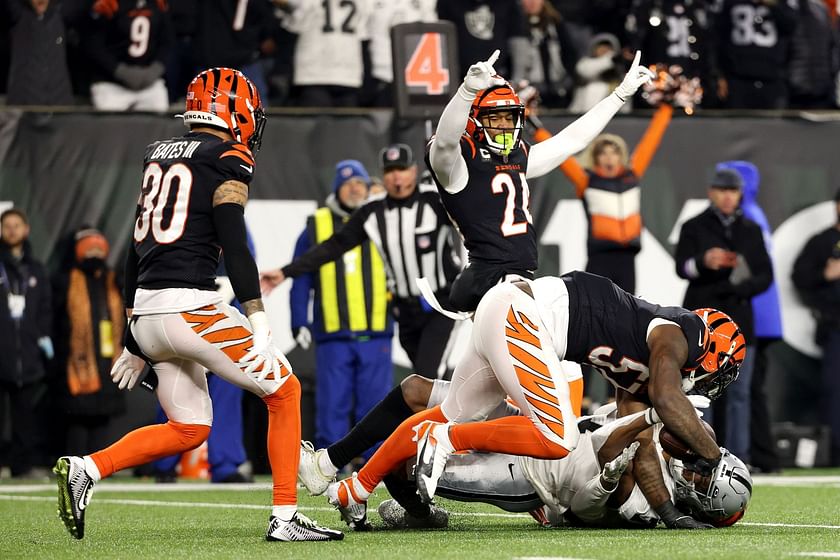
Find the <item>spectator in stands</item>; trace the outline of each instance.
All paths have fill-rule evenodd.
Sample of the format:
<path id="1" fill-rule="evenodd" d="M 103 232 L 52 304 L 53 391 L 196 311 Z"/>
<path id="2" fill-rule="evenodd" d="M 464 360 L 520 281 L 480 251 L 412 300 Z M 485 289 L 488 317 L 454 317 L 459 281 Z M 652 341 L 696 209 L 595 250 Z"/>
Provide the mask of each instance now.
<path id="1" fill-rule="evenodd" d="M 193 44 L 193 53 L 197 66 L 201 68 L 228 67 L 238 69 L 252 82 L 259 92 L 262 101 L 265 106 L 268 100 L 268 90 L 262 58 L 273 56 L 276 46 L 273 36 L 274 28 L 277 24 L 273 14 L 272 6 L 270 0 L 200 0 L 197 14 L 196 35 Z"/>
<path id="2" fill-rule="evenodd" d="M 391 33 L 391 28 L 397 24 L 416 22 L 432 22 L 437 20 L 434 0 L 375 0 L 370 22 L 370 61 L 369 76 L 365 76 L 365 84 L 362 94 L 362 106 L 392 107 L 394 102 Z"/>
<path id="3" fill-rule="evenodd" d="M 109 444 L 109 421 L 114 417 L 125 411 L 125 396 L 111 380 L 110 375 L 112 364 L 121 353 L 125 321 L 123 301 L 115 280 L 115 273 L 106 264 L 110 246 L 103 234 L 96 229 L 84 227 L 73 233 L 65 268 L 55 279 L 56 370 L 58 379 L 62 379 L 60 394 L 66 429 L 66 448 L 74 453 L 85 454 Z"/>
<path id="4" fill-rule="evenodd" d="M 585 56 L 581 57 L 576 66 L 577 82 L 569 110 L 576 113 L 584 113 L 608 96 L 624 76 L 624 64 L 618 39 L 613 35 L 604 33 L 593 36 L 590 42 Z M 624 105 L 629 109 L 629 102 Z"/>
<path id="5" fill-rule="evenodd" d="M 573 40 L 561 15 L 548 0 L 522 0 L 522 6 L 527 18 L 530 44 L 530 53 L 526 60 L 525 77 L 529 84 L 537 88 L 543 105 L 553 108 L 565 107 L 569 104 L 574 83 L 574 69 L 579 56 Z"/>
<path id="6" fill-rule="evenodd" d="M 8 461 L 13 476 L 25 477 L 39 474 L 47 462 L 44 453 L 45 431 L 44 421 L 47 393 L 45 361 L 53 358 L 54 351 L 51 338 L 52 316 L 50 285 L 44 266 L 34 258 L 28 239 L 30 228 L 26 214 L 21 209 L 13 208 L 0 213 L 0 334 L 0 399 L 9 395 L 12 442 L 11 452 Z"/>
<path id="7" fill-rule="evenodd" d="M 166 61 L 165 81 L 169 92 L 170 102 L 175 102 L 183 98 L 188 85 L 197 72 L 194 49 L 198 18 L 198 0 L 168 0 L 170 18 L 172 22 L 174 41 Z"/>
<path id="8" fill-rule="evenodd" d="M 369 38 L 370 28 L 373 11 L 373 0 L 358 0 L 354 2 L 340 2 L 336 0 L 287 0 L 289 12 L 281 23 L 287 30 L 298 35 L 294 57 L 293 84 L 297 89 L 298 105 L 315 107 L 357 107 L 364 76 L 365 43 Z"/>
<path id="9" fill-rule="evenodd" d="M 437 10 L 439 19 L 453 22 L 457 30 L 458 57 L 460 69 L 456 75 L 464 75 L 475 60 L 485 60 L 496 48 L 501 51 L 500 57 L 494 66 L 499 75 L 508 77 L 510 83 L 517 83 L 525 78 L 529 54 L 528 33 L 525 23 L 525 17 L 519 2 L 508 0 L 438 0 Z"/>
<path id="10" fill-rule="evenodd" d="M 837 214 L 837 223 L 809 240 L 795 261 L 792 278 L 803 302 L 812 310 L 817 322 L 816 341 L 823 349 L 822 370 L 819 400 L 819 417 L 821 422 L 831 427 L 831 466 L 840 466 L 840 196 L 840 188 L 834 198 Z"/>
<path id="11" fill-rule="evenodd" d="M 840 62 L 840 54 L 838 47 L 837 28 L 823 0 L 799 0 L 799 23 L 792 38 L 788 78 L 791 108 L 812 109 L 832 108 L 836 106 L 835 91 L 835 80 Z"/>
<path id="12" fill-rule="evenodd" d="M 718 31 L 720 67 L 723 76 L 719 81 L 718 94 L 728 108 L 747 109 L 781 109 L 786 107 L 788 97 L 787 84 L 790 39 L 797 25 L 797 0 L 724 0 L 715 24 Z"/>
<path id="13" fill-rule="evenodd" d="M 627 292 L 635 293 L 635 257 L 641 248 L 642 220 L 640 210 L 641 193 L 640 182 L 655 154 L 672 117 L 673 109 L 670 104 L 664 103 L 658 109 L 646 131 L 633 153 L 629 157 L 626 142 L 620 137 L 613 134 L 603 134 L 597 137 L 587 150 L 583 167 L 574 157 L 567 158 L 559 167 L 575 187 L 578 198 L 582 199 L 588 222 L 587 250 L 588 258 L 586 271 L 609 278 Z M 539 139 L 549 137 L 546 131 Z"/>
<path id="14" fill-rule="evenodd" d="M 11 25 L 11 56 L 7 87 L 7 105 L 73 105 L 72 87 L 67 65 L 66 46 L 66 32 L 61 3 L 54 0 L 5 0 L 5 6 L 0 6 L 0 14 L 6 7 Z"/>
<path id="15" fill-rule="evenodd" d="M 769 347 L 782 339 L 782 323 L 778 290 L 775 279 L 768 289 L 752 298 L 752 306 L 754 319 L 756 340 L 756 353 L 750 390 L 751 428 L 751 459 L 750 466 L 754 471 L 770 473 L 780 471 L 779 461 L 775 448 L 775 442 L 770 429 L 770 423 L 765 386 Z M 772 232 L 768 221 L 757 201 L 760 178 L 759 172 L 754 164 L 744 161 L 731 161 L 718 164 L 717 169 L 732 169 L 740 174 L 744 184 L 741 208 L 745 217 L 757 223 L 762 230 L 765 247 L 772 260 Z"/>
<path id="16" fill-rule="evenodd" d="M 626 52 L 631 53 L 641 50 L 649 62 L 654 64 L 679 65 L 687 78 L 699 77 L 704 91 L 704 105 L 718 105 L 714 95 L 719 75 L 716 50 L 717 40 L 712 28 L 712 14 L 707 7 L 708 3 L 689 0 L 636 0 L 626 19 L 625 26 L 627 39 Z"/>
<path id="17" fill-rule="evenodd" d="M 169 106 L 168 93 L 163 78 L 166 58 L 173 41 L 173 30 L 165 0 L 130 0 L 119 3 L 115 0 L 95 0 L 93 7 L 93 15 L 83 30 L 83 44 L 86 55 L 93 65 L 91 92 L 92 103 L 96 109 L 107 111 L 148 111 L 165 112 Z"/>
<path id="18" fill-rule="evenodd" d="M 730 385 L 723 397 L 716 402 L 714 418 L 716 431 L 727 448 L 748 464 L 750 460 L 750 389 L 756 342 L 751 298 L 767 290 L 773 279 L 772 266 L 765 247 L 760 226 L 744 216 L 740 206 L 743 189 L 743 180 L 737 172 L 731 169 L 716 170 L 708 192 L 711 204 L 707 210 L 685 222 L 681 229 L 675 257 L 677 274 L 689 281 L 683 305 L 689 309 L 713 307 L 726 313 L 738 324 L 747 341 L 747 352 L 737 380 Z"/>
<path id="19" fill-rule="evenodd" d="M 383 261 L 374 243 L 366 240 L 343 254 L 340 258 L 321 266 L 318 271 L 295 276 L 290 295 L 292 332 L 299 345 L 306 350 L 314 340 L 316 356 L 316 447 L 327 447 L 349 432 L 351 417 L 358 421 L 389 392 L 393 384 L 391 352 L 392 326 L 390 300 Z M 299 237 L 294 252 L 295 258 L 331 237 L 367 199 L 370 178 L 362 164 L 355 160 L 344 160 L 337 164 L 332 193 L 321 207 L 308 219 L 306 228 Z M 311 305 L 312 319 L 308 316 Z"/>

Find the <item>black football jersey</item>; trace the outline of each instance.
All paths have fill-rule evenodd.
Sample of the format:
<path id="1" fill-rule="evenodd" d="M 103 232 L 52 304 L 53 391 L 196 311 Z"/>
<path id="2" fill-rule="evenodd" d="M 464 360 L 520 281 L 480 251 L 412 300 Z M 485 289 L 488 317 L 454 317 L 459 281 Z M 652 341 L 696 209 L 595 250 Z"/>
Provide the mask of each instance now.
<path id="1" fill-rule="evenodd" d="M 120 2 L 118 11 L 110 18 L 96 15 L 83 28 L 85 53 L 93 64 L 93 81 L 114 80 L 113 73 L 117 65 L 121 63 L 133 66 L 147 66 L 155 62 L 164 62 L 174 41 L 174 30 L 168 10 L 157 0 L 131 0 Z"/>
<path id="2" fill-rule="evenodd" d="M 505 158 L 475 144 L 472 139 L 465 135 L 460 140 L 462 155 L 468 168 L 469 178 L 465 188 L 454 194 L 447 192 L 432 170 L 432 174 L 445 208 L 462 236 L 471 262 L 481 262 L 520 270 L 533 271 L 537 269 L 537 238 L 529 208 L 530 193 L 526 178 L 529 147 L 524 141 Z M 428 168 L 432 169 L 427 151 L 426 161 Z"/>
<path id="3" fill-rule="evenodd" d="M 659 318 L 675 323 L 682 329 L 688 343 L 688 357 L 683 370 L 691 370 L 699 365 L 705 352 L 704 342 L 707 335 L 707 329 L 702 319 L 694 313 L 681 307 L 666 307 L 653 304 L 627 293 L 608 279 L 597 275 L 577 271 L 562 276 L 569 293 L 569 334 L 565 359 L 593 366 L 616 387 L 632 393 L 646 394 L 649 375 L 648 367 L 650 352 L 647 342 L 648 329 L 652 320 Z"/>
<path id="4" fill-rule="evenodd" d="M 249 185 L 254 169 L 254 160 L 248 148 L 243 144 L 221 139 L 211 134 L 190 132 L 184 136 L 153 143 L 147 148 L 144 160 L 144 172 L 134 231 L 134 243 L 138 258 L 138 286 L 147 289 L 184 288 L 215 289 L 215 278 L 220 255 L 220 248 L 213 218 L 213 196 L 216 188 L 226 181 L 235 180 Z"/>

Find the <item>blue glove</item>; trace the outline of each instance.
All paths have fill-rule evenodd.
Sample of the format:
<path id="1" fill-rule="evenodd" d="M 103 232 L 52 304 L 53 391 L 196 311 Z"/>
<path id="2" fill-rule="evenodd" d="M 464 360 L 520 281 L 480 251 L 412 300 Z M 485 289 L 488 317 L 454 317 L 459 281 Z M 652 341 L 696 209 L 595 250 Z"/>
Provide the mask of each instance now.
<path id="1" fill-rule="evenodd" d="M 429 303 L 423 296 L 420 296 L 419 299 L 421 307 L 422 308 L 424 312 L 430 312 L 434 311 L 433 307 Z"/>

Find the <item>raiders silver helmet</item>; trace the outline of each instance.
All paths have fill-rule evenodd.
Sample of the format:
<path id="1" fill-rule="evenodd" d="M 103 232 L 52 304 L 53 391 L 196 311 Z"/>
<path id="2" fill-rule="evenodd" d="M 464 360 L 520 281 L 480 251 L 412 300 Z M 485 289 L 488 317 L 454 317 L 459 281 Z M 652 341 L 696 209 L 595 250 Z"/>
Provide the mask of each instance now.
<path id="1" fill-rule="evenodd" d="M 752 479 L 747 467 L 740 459 L 724 448 L 721 448 L 722 457 L 712 476 L 704 477 L 690 470 L 690 466 L 677 459 L 671 459 L 670 468 L 676 484 L 675 500 L 679 508 L 685 510 L 697 519 L 703 520 L 719 527 L 730 526 L 743 517 L 751 498 L 752 486 Z"/>

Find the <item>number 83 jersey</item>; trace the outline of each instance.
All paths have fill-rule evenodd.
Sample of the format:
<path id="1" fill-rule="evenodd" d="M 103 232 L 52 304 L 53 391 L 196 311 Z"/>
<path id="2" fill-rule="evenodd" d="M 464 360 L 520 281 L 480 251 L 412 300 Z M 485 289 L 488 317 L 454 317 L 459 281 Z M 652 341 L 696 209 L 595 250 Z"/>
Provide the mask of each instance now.
<path id="1" fill-rule="evenodd" d="M 465 187 L 457 192 L 447 191 L 432 173 L 445 207 L 463 238 L 471 262 L 477 261 L 527 271 L 537 270 L 537 238 L 529 208 L 530 191 L 526 179 L 529 146 L 523 141 L 506 157 L 497 155 L 478 145 L 466 134 L 460 138 L 461 153 L 467 166 L 469 176 Z M 427 148 L 426 164 L 432 170 Z"/>
<path id="2" fill-rule="evenodd" d="M 134 230 L 134 244 L 138 257 L 138 287 L 151 290 L 170 288 L 192 288 L 215 291 L 215 275 L 220 255 L 220 248 L 213 218 L 213 197 L 216 187 L 232 179 L 249 185 L 254 169 L 254 159 L 247 147 L 240 143 L 223 140 L 210 133 L 191 133 L 183 136 L 153 143 L 147 149 L 144 160 L 144 171 Z"/>

